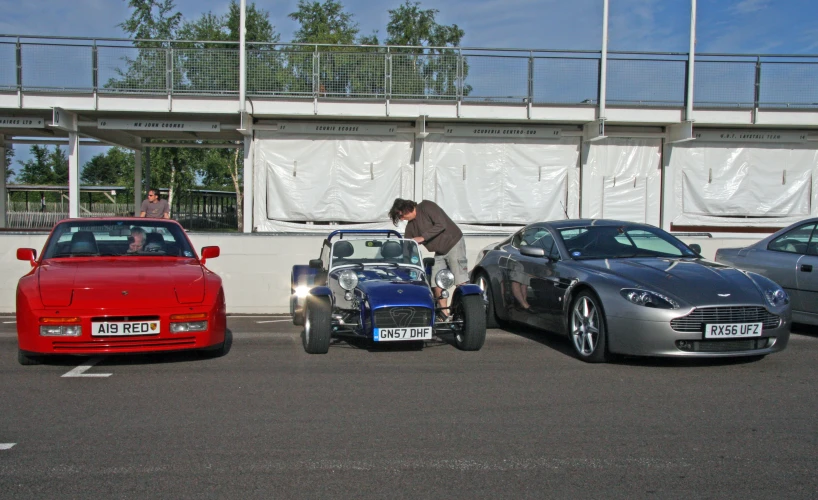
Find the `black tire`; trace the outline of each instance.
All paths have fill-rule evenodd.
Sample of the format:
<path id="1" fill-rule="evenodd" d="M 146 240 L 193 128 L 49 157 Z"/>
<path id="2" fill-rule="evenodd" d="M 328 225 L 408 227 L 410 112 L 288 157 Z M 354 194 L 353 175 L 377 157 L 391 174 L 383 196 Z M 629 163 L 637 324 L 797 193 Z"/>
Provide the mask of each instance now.
<path id="1" fill-rule="evenodd" d="M 589 363 L 599 363 L 606 362 L 609 357 L 607 350 L 607 334 L 604 313 L 596 296 L 588 290 L 579 293 L 574 300 L 569 311 L 569 337 L 572 348 L 579 359 Z"/>
<path id="2" fill-rule="evenodd" d="M 305 317 L 304 332 L 302 337 L 304 350 L 310 354 L 325 354 L 328 352 L 331 339 L 331 307 L 330 300 L 325 297 L 308 297 L 305 305 L 306 309 Z"/>
<path id="3" fill-rule="evenodd" d="M 203 354 L 208 358 L 217 358 L 222 357 L 228 354 L 231 349 L 233 340 L 232 331 L 226 328 L 224 340 L 219 346 L 209 348 L 203 351 Z"/>
<path id="4" fill-rule="evenodd" d="M 42 357 L 38 356 L 31 355 L 22 350 L 18 349 L 18 354 L 17 356 L 19 365 L 28 366 L 38 365 L 42 363 Z"/>
<path id="5" fill-rule="evenodd" d="M 482 298 L 485 304 L 486 318 L 485 324 L 486 328 L 499 328 L 499 321 L 496 314 L 494 298 L 491 288 L 489 277 L 486 273 L 481 273 L 476 276 L 474 282 L 482 289 Z"/>
<path id="6" fill-rule="evenodd" d="M 486 320 L 485 305 L 483 299 L 480 295 L 469 295 L 460 297 L 454 309 L 454 316 L 453 320 L 457 322 L 462 320 L 462 326 L 458 329 L 454 329 L 455 345 L 458 349 L 465 351 L 476 351 L 481 349 L 484 344 L 486 336 Z"/>

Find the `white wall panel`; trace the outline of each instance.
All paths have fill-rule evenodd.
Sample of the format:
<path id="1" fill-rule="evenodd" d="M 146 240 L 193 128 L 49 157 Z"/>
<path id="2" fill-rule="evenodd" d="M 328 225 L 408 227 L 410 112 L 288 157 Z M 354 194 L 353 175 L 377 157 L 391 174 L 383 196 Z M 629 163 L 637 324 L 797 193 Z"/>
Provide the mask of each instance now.
<path id="1" fill-rule="evenodd" d="M 552 141 L 492 138 L 467 138 L 433 135 L 426 140 L 424 146 L 425 162 L 422 198 L 433 200 L 441 206 L 455 222 L 467 224 L 526 224 L 534 221 L 565 218 L 565 211 L 577 212 L 579 185 L 577 171 L 579 138 L 568 138 Z"/>
<path id="2" fill-rule="evenodd" d="M 609 138 L 601 141 L 586 143 L 587 151 L 583 169 L 582 196 L 583 204 L 581 217 L 615 219 L 660 225 L 660 206 L 662 177 L 660 159 L 661 140 L 656 138 Z"/>
<path id="3" fill-rule="evenodd" d="M 818 167 L 818 150 L 809 144 L 758 144 L 695 141 L 672 146 L 669 164 L 673 186 L 673 224 L 686 225 L 782 226 L 816 213 L 815 171 Z"/>

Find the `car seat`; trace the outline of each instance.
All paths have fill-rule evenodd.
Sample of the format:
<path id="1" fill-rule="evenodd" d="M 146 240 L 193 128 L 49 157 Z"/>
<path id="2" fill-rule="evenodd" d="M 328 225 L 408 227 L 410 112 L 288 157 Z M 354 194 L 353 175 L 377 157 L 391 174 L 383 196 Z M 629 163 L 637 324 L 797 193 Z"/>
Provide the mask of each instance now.
<path id="1" fill-rule="evenodd" d="M 146 234 L 145 244 L 144 249 L 145 252 L 164 252 L 165 246 L 164 239 L 160 233 L 152 232 Z"/>
<path id="2" fill-rule="evenodd" d="M 350 242 L 346 241 L 339 241 L 334 244 L 333 250 L 333 256 L 335 259 L 342 258 L 347 258 L 351 256 L 354 252 L 354 247 Z"/>
<path id="3" fill-rule="evenodd" d="M 78 231 L 72 236 L 70 248 L 70 253 L 75 254 L 98 254 L 99 252 L 98 247 L 93 232 L 89 231 Z"/>
<path id="4" fill-rule="evenodd" d="M 386 241 L 383 245 L 381 249 L 381 254 L 383 258 L 391 260 L 398 260 L 402 259 L 403 253 L 403 248 L 400 242 L 396 241 Z"/>

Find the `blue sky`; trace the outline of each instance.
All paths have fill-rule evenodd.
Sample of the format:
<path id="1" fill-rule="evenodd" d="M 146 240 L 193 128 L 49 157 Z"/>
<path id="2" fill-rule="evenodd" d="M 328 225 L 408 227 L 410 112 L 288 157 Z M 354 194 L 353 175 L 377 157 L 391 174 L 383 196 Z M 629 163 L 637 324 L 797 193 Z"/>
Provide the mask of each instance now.
<path id="1" fill-rule="evenodd" d="M 439 9 L 438 23 L 457 24 L 466 31 L 463 46 L 479 47 L 562 49 L 600 49 L 603 0 L 449 0 L 421 2 L 421 7 Z M 818 3 L 814 0 L 698 0 L 697 52 L 777 53 L 818 54 Z M 119 37 L 124 35 L 117 25 L 129 15 L 126 0 L 0 0 L 0 33 L 97 37 Z M 688 51 L 690 0 L 610 0 L 609 46 L 611 50 Z M 343 4 L 359 24 L 362 34 L 376 30 L 384 39 L 389 9 L 402 4 L 397 0 L 345 0 Z M 297 8 L 297 0 L 259 0 L 256 5 L 270 12 L 272 22 L 284 41 L 289 41 L 298 25 L 286 16 Z M 176 0 L 175 5 L 185 18 L 192 20 L 208 10 L 218 14 L 226 12 L 229 0 Z"/>
<path id="2" fill-rule="evenodd" d="M 443 1 L 421 1 L 421 7 L 438 9 L 437 21 L 442 24 L 457 24 L 466 32 L 462 46 L 474 47 L 583 50 L 599 50 L 601 46 L 603 0 L 449 0 Z M 696 52 L 758 54 L 818 54 L 818 0 L 698 0 Z M 127 0 L 0 0 L 0 33 L 51 36 L 124 37 L 117 24 L 128 18 Z M 609 50 L 638 51 L 687 52 L 689 45 L 690 0 L 610 0 Z M 354 15 L 363 35 L 377 30 L 380 40 L 385 39 L 388 10 L 401 5 L 401 0 L 341 0 L 346 10 Z M 283 41 L 290 41 L 298 25 L 286 16 L 297 9 L 297 0 L 259 0 L 255 5 L 270 12 L 271 21 Z M 223 15 L 230 0 L 175 0 L 175 5 L 186 19 L 194 19 L 208 11 Z M 85 148 L 81 158 L 82 164 L 105 148 Z M 28 153 L 18 146 L 16 160 L 24 160 Z"/>

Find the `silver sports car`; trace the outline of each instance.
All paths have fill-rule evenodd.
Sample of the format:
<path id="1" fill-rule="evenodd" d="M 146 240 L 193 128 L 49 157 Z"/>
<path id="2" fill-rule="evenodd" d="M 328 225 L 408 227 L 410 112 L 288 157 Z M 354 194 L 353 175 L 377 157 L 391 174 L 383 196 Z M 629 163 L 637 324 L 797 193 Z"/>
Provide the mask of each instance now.
<path id="1" fill-rule="evenodd" d="M 745 248 L 735 248 L 719 249 L 716 253 L 715 260 L 735 267 L 763 275 L 781 285 L 791 297 L 792 316 L 794 322 L 818 325 L 818 233 L 816 229 L 818 218 L 812 218 L 791 225 Z"/>
<path id="2" fill-rule="evenodd" d="M 530 224 L 507 239 L 483 250 L 472 272 L 472 281 L 482 288 L 487 307 L 488 327 L 496 326 L 498 321 L 516 322 L 568 335 L 576 355 L 586 362 L 604 362 L 611 353 L 646 356 L 708 357 L 762 356 L 785 349 L 789 339 L 791 316 L 788 293 L 781 287 L 763 276 L 705 260 L 695 250 L 661 229 L 648 225 L 609 220 L 565 220 Z"/>

